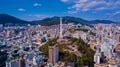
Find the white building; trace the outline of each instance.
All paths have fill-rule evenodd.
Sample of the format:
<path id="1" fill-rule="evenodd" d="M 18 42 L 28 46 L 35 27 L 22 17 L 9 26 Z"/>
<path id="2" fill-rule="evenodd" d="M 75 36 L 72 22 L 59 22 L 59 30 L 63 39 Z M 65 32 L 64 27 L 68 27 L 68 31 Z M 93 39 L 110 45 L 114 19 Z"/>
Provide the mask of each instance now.
<path id="1" fill-rule="evenodd" d="M 100 64 L 100 53 L 97 51 L 94 56 L 94 61 L 96 64 Z"/>

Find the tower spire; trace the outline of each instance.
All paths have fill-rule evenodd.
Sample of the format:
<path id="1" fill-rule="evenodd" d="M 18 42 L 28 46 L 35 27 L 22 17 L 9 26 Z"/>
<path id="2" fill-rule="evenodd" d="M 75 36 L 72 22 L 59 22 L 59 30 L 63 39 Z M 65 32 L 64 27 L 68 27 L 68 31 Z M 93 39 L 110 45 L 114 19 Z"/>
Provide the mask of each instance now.
<path id="1" fill-rule="evenodd" d="M 62 32 L 63 34 L 62 23 L 62 17 L 60 17 L 60 36 L 61 40 L 63 37 Z"/>

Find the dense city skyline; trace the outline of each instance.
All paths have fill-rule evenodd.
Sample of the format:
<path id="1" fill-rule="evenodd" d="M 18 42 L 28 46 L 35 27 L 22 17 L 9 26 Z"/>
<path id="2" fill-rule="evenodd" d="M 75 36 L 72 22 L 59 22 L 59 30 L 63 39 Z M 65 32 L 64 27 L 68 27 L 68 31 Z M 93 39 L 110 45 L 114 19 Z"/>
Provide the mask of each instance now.
<path id="1" fill-rule="evenodd" d="M 120 13 L 120 0 L 1 0 L 0 5 L 0 67 L 120 67 Z"/>
<path id="2" fill-rule="evenodd" d="M 72 16 L 79 17 L 89 20 L 100 19 L 104 19 L 102 20 L 106 19 L 119 22 L 120 14 L 120 1 L 118 0 L 99 0 L 101 1 L 96 0 L 90 1 L 92 0 L 50 0 L 52 1 L 44 0 L 28 0 L 30 1 L 24 0 L 13 0 L 9 2 L 9 0 L 2 0 L 0 3 L 1 7 L 0 5 L 1 10 L 0 8 L 0 13 L 4 13 L 9 14 L 13 16 L 18 17 L 18 18 L 30 21 L 33 20 L 38 20 L 43 19 L 48 17 L 59 16 Z"/>

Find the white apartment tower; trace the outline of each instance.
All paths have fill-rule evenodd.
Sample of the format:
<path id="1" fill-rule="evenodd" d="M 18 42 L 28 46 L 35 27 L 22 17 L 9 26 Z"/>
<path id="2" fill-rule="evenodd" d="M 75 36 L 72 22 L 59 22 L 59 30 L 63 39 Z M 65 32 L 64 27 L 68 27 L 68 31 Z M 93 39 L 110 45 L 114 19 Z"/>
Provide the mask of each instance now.
<path id="1" fill-rule="evenodd" d="M 97 51 L 94 56 L 94 61 L 96 64 L 100 64 L 100 53 Z"/>

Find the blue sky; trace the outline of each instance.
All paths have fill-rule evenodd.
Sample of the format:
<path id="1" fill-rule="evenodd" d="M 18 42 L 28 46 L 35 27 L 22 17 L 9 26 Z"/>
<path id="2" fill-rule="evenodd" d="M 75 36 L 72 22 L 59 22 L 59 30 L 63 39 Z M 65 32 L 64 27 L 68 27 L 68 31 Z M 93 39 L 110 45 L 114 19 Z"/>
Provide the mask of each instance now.
<path id="1" fill-rule="evenodd" d="M 104 19 L 102 20 L 106 19 L 108 20 L 119 21 L 120 23 L 120 0 L 1 0 L 0 3 L 0 13 L 3 13 L 11 15 L 19 18 L 22 19 L 30 21 L 33 20 L 38 20 L 43 19 L 47 17 L 60 16 L 72 16 L 79 17 L 89 20 L 100 19 Z"/>

